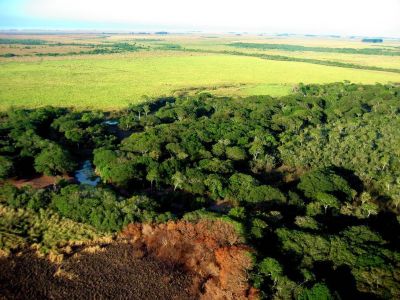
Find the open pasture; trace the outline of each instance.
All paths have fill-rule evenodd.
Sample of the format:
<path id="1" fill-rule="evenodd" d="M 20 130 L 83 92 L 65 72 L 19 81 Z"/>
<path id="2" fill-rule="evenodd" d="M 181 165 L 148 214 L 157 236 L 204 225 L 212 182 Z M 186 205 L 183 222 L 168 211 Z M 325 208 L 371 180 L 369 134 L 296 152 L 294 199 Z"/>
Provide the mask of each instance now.
<path id="1" fill-rule="evenodd" d="M 271 61 L 257 58 L 227 55 L 192 55 L 179 53 L 175 55 L 163 56 L 119 55 L 93 58 L 87 57 L 71 59 L 23 62 L 0 62 L 0 105 L 2 109 L 14 106 L 35 107 L 44 105 L 71 106 L 86 108 L 116 109 L 140 100 L 143 95 L 154 97 L 172 94 L 176 91 L 191 88 L 213 89 L 222 87 L 217 93 L 242 95 L 255 94 L 267 94 L 280 95 L 290 92 L 291 88 L 299 82 L 310 83 L 322 83 L 348 80 L 361 83 L 390 82 L 400 82 L 400 74 L 324 66 L 295 62 Z"/>
<path id="2" fill-rule="evenodd" d="M 36 107 L 45 105 L 68 106 L 83 108 L 117 109 L 142 100 L 144 95 L 152 97 L 188 92 L 208 91 L 215 94 L 237 96 L 268 94 L 278 96 L 289 93 L 297 83 L 326 83 L 347 80 L 352 82 L 372 84 L 377 83 L 400 82 L 400 73 L 357 69 L 350 66 L 340 67 L 321 65 L 316 63 L 273 60 L 251 57 L 245 55 L 264 54 L 294 58 L 313 59 L 317 61 L 332 61 L 363 66 L 400 69 L 399 56 L 370 55 L 305 51 L 287 51 L 279 49 L 258 49 L 234 47 L 231 43 L 255 43 L 297 45 L 308 47 L 382 48 L 398 50 L 400 44 L 397 40 L 374 45 L 348 39 L 305 37 L 301 38 L 227 34 L 228 35 L 204 34 L 169 34 L 165 35 L 147 34 L 75 34 L 9 35 L 0 35 L 0 101 L 0 109 L 4 110 L 12 106 L 25 107 Z M 237 51 L 241 55 L 233 55 L 232 51 Z M 7 52 L 16 55 L 8 57 Z"/>

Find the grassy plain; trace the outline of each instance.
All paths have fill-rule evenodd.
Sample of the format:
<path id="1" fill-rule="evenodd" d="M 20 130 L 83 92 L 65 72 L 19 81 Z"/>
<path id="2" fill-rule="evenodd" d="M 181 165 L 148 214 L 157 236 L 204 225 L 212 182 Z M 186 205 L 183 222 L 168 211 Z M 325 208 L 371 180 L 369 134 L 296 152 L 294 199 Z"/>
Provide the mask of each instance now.
<path id="1" fill-rule="evenodd" d="M 264 36 L 208 35 L 108 35 L 72 34 L 70 35 L 57 35 L 19 36 L 11 38 L 37 39 L 45 41 L 44 45 L 0 44 L 0 54 L 13 53 L 18 56 L 0 58 L 0 109 L 4 110 L 11 106 L 35 107 L 44 105 L 71 106 L 82 108 L 116 109 L 141 100 L 143 95 L 154 97 L 173 94 L 187 90 L 196 91 L 209 91 L 216 94 L 240 96 L 266 94 L 277 96 L 289 93 L 294 86 L 300 82 L 307 83 L 326 83 L 347 80 L 357 83 L 372 83 L 400 82 L 400 74 L 395 73 L 328 66 L 299 62 L 267 60 L 259 58 L 206 52 L 236 50 L 246 53 L 255 53 L 270 54 L 352 63 L 360 65 L 396 68 L 400 69 L 400 56 L 387 56 L 295 51 L 239 49 L 228 45 L 234 42 L 280 43 L 285 44 L 356 48 L 361 47 L 398 47 L 400 43 L 395 41 L 378 45 L 371 45 L 352 40 L 305 38 L 301 39 L 287 38 L 269 38 Z M 72 51 L 79 52 L 120 42 L 141 45 L 147 48 L 140 51 L 94 55 L 67 55 Z M 46 56 L 46 53 L 61 53 L 61 56 Z M 181 51 L 184 49 L 202 50 L 202 52 Z M 173 46 L 182 47 L 176 51 Z"/>

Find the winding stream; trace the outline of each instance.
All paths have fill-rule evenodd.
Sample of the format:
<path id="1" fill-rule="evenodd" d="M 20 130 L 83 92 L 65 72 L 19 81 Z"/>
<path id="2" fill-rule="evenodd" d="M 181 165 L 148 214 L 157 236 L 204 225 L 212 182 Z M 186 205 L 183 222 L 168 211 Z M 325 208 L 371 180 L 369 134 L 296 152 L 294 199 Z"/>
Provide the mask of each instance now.
<path id="1" fill-rule="evenodd" d="M 77 181 L 81 184 L 84 184 L 93 186 L 97 186 L 100 182 L 101 181 L 100 177 L 96 176 L 94 172 L 94 168 L 90 160 L 85 160 L 83 163 L 82 167 L 76 171 L 74 176 Z"/>

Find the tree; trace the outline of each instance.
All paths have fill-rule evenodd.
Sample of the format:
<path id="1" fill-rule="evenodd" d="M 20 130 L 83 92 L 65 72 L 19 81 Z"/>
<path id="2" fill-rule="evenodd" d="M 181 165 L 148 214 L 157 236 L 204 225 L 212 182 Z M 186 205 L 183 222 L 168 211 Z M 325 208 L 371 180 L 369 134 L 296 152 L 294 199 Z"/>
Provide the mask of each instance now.
<path id="1" fill-rule="evenodd" d="M 121 150 L 129 151 L 139 153 L 143 155 L 147 154 L 148 155 L 156 160 L 161 154 L 160 144 L 163 140 L 154 133 L 150 131 L 134 133 L 122 142 Z"/>
<path id="2" fill-rule="evenodd" d="M 354 190 L 353 190 L 345 179 L 337 175 L 329 169 L 318 170 L 312 171 L 304 175 L 300 178 L 300 182 L 297 187 L 304 192 L 305 196 L 312 199 L 316 198 L 318 193 L 339 193 L 343 195 L 345 200 L 351 201 L 356 193 Z"/>
<path id="3" fill-rule="evenodd" d="M 267 257 L 262 260 L 258 268 L 260 273 L 266 276 L 269 276 L 276 284 L 276 282 L 283 273 L 283 270 L 280 264 L 276 259 L 269 257 Z"/>
<path id="4" fill-rule="evenodd" d="M 297 299 L 300 300 L 332 300 L 334 299 L 328 287 L 323 283 L 317 283 L 310 289 L 304 289 L 298 297 Z"/>
<path id="5" fill-rule="evenodd" d="M 174 191 L 179 187 L 180 187 L 185 183 L 186 179 L 186 178 L 182 173 L 178 171 L 172 176 L 172 180 L 174 187 Z"/>
<path id="6" fill-rule="evenodd" d="M 324 208 L 326 214 L 328 206 L 329 207 L 339 209 L 340 207 L 340 203 L 338 199 L 334 196 L 326 193 L 321 192 L 317 192 L 314 197 L 315 197 L 315 201 L 319 202 Z"/>
<path id="7" fill-rule="evenodd" d="M 361 205 L 361 210 L 364 216 L 366 216 L 366 218 L 369 218 L 371 214 L 372 215 L 377 215 L 378 213 L 378 207 L 375 203 L 371 202 L 366 202 Z"/>
<path id="8" fill-rule="evenodd" d="M 199 162 L 199 167 L 204 170 L 210 172 L 214 173 L 227 174 L 233 172 L 234 170 L 233 166 L 232 161 L 228 160 L 221 160 L 217 158 L 214 158 L 210 159 L 204 159 L 200 161 Z"/>
<path id="9" fill-rule="evenodd" d="M 12 174 L 14 169 L 13 162 L 11 159 L 5 156 L 0 156 L 0 179 L 4 179 L 8 177 Z"/>
<path id="10" fill-rule="evenodd" d="M 225 179 L 221 176 L 216 174 L 211 174 L 207 176 L 207 177 L 204 181 L 204 183 L 208 188 L 211 193 L 211 197 L 214 199 L 223 198 L 225 197 L 224 180 Z"/>
<path id="11" fill-rule="evenodd" d="M 175 155 L 177 159 L 182 160 L 186 159 L 188 156 L 188 155 L 180 145 L 181 144 L 175 143 L 168 143 L 165 148 L 169 151 L 171 155 Z"/>
<path id="12" fill-rule="evenodd" d="M 319 229 L 319 223 L 313 218 L 309 216 L 297 216 L 295 219 L 295 224 L 301 228 L 307 229 L 311 229 L 315 230 Z"/>
<path id="13" fill-rule="evenodd" d="M 140 121 L 141 117 L 142 107 L 138 105 L 133 104 L 129 104 L 128 107 L 128 111 L 137 115 L 138 120 Z"/>
<path id="14" fill-rule="evenodd" d="M 84 140 L 85 140 L 84 135 L 84 130 L 80 128 L 74 128 L 74 129 L 66 131 L 65 133 L 65 137 L 72 142 L 77 144 L 78 148 L 79 148 L 80 143 Z"/>
<path id="15" fill-rule="evenodd" d="M 20 156 L 25 157 L 33 157 L 37 155 L 41 150 L 42 149 L 48 145 L 48 141 L 43 139 L 38 135 L 36 133 L 34 130 L 28 130 L 22 133 L 16 132 L 16 136 L 12 138 L 14 138 L 16 142 L 15 145 L 16 147 L 21 149 L 20 152 Z M 14 135 L 14 132 L 11 132 L 10 135 Z"/>
<path id="16" fill-rule="evenodd" d="M 251 229 L 250 231 L 253 237 L 260 239 L 264 236 L 264 232 L 268 225 L 264 220 L 258 218 L 254 218 L 252 221 L 251 226 L 252 224 Z"/>
<path id="17" fill-rule="evenodd" d="M 260 185 L 262 186 L 257 186 L 250 189 L 247 196 L 244 200 L 248 202 L 254 203 L 269 202 L 283 203 L 286 199 L 284 195 L 279 189 L 266 185 Z"/>
<path id="18" fill-rule="evenodd" d="M 137 117 L 132 114 L 127 114 L 129 115 L 122 116 L 119 121 L 119 127 L 125 130 L 128 130 L 136 127 L 139 123 L 136 119 L 136 118 Z"/>
<path id="19" fill-rule="evenodd" d="M 261 140 L 257 138 L 256 138 L 251 145 L 249 149 L 249 153 L 253 156 L 253 160 L 257 160 L 258 156 L 263 154 L 264 152 L 264 146 Z"/>
<path id="20" fill-rule="evenodd" d="M 35 156 L 34 165 L 36 171 L 47 175 L 51 175 L 64 174 L 73 171 L 76 167 L 76 163 L 72 159 L 68 152 L 57 145 L 51 143 L 45 148 L 41 151 L 39 155 Z"/>
<path id="21" fill-rule="evenodd" d="M 149 105 L 143 105 L 143 110 L 145 114 L 146 118 L 147 117 L 149 112 L 150 112 L 150 108 Z"/>
<path id="22" fill-rule="evenodd" d="M 247 157 L 246 151 L 239 147 L 235 146 L 233 147 L 226 147 L 226 154 L 227 158 L 234 160 L 245 160 Z"/>
<path id="23" fill-rule="evenodd" d="M 184 189 L 194 194 L 198 194 L 203 195 L 206 191 L 206 187 L 204 183 L 206 176 L 202 171 L 196 168 L 188 168 L 185 173 L 186 183 L 185 181 Z"/>
<path id="24" fill-rule="evenodd" d="M 157 182 L 160 178 L 160 171 L 159 173 L 158 168 L 154 167 L 149 170 L 146 176 L 146 178 L 151 184 L 151 189 L 153 186 L 153 182 L 155 181 L 157 185 Z"/>
<path id="25" fill-rule="evenodd" d="M 230 177 L 229 180 L 229 196 L 233 198 L 234 199 L 241 201 L 245 201 L 248 197 L 250 192 L 259 184 L 257 180 L 251 176 L 246 174 L 240 173 L 236 173 Z"/>
<path id="26" fill-rule="evenodd" d="M 217 143 L 212 146 L 212 153 L 216 156 L 221 157 L 225 154 L 225 150 L 226 146 L 224 143 L 220 142 Z"/>

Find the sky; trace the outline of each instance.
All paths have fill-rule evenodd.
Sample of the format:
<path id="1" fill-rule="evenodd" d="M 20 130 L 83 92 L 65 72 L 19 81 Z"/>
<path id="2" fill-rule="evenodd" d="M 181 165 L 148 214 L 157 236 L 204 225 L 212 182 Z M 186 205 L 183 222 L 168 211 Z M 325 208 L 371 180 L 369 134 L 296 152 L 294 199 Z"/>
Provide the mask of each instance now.
<path id="1" fill-rule="evenodd" d="M 147 0 L 141 1 L 131 0 L 0 0 L 0 29 L 65 29 L 130 30 L 150 30 L 225 32 L 233 31 L 240 32 L 277 33 L 355 35 L 365 36 L 400 37 L 400 0 L 239 0 Z"/>

